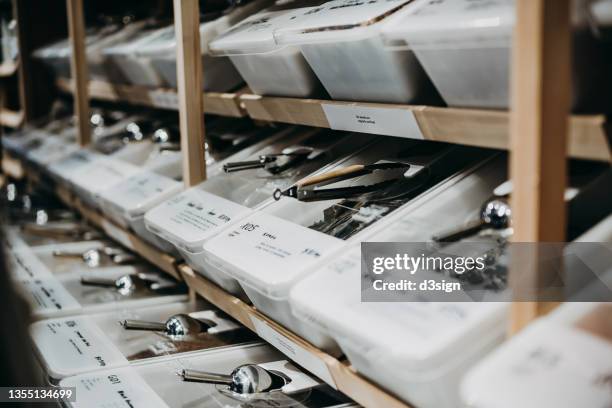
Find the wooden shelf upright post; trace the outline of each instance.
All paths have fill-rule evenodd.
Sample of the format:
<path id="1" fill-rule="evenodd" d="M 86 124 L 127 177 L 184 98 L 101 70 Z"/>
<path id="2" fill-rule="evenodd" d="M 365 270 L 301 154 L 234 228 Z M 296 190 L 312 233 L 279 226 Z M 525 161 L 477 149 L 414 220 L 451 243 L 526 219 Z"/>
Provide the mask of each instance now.
<path id="1" fill-rule="evenodd" d="M 83 7 L 83 0 L 67 0 L 68 21 L 70 41 L 72 50 L 71 55 L 71 71 L 74 82 L 74 91 L 73 89 L 75 111 L 77 119 L 78 135 L 78 141 L 81 146 L 87 146 L 91 141 L 91 131 L 89 121 L 88 69 L 86 57 L 85 42 L 85 25 Z"/>
<path id="2" fill-rule="evenodd" d="M 511 150 L 510 171 L 513 187 L 511 202 L 514 233 L 513 242 L 563 242 L 566 237 L 566 215 L 564 199 L 567 165 L 566 160 L 571 91 L 571 43 L 570 0 L 517 0 L 512 63 Z M 523 259 L 521 265 L 529 264 L 528 270 L 518 268 L 514 261 L 510 273 L 511 285 L 514 289 L 527 286 L 543 289 L 553 276 L 555 268 L 543 270 Z M 550 310 L 555 303 L 533 301 L 529 302 L 515 302 L 512 307 L 511 332 L 519 331 L 534 318 Z M 539 250 L 535 249 L 532 259 L 536 259 Z"/>
<path id="3" fill-rule="evenodd" d="M 189 187 L 198 184 L 206 179 L 206 166 L 204 158 L 204 138 L 202 76 L 202 64 L 199 25 L 199 0 L 173 0 L 177 49 L 176 54 L 179 109 L 181 140 L 181 149 L 183 153 L 183 178 L 185 185 Z"/>

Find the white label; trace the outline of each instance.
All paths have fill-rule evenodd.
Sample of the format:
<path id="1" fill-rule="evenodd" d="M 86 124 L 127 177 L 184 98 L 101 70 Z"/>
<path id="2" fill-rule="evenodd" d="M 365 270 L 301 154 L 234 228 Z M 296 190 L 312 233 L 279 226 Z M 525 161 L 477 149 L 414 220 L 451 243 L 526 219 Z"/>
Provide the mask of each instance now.
<path id="1" fill-rule="evenodd" d="M 147 220 L 151 220 L 157 229 L 176 237 L 176 244 L 196 245 L 211 235 L 220 227 L 225 225 L 234 219 L 250 212 L 250 209 L 223 198 L 198 189 L 191 189 L 168 201 L 163 205 L 148 213 Z"/>
<path id="2" fill-rule="evenodd" d="M 76 387 L 77 401 L 71 404 L 75 408 L 124 408 L 128 407 L 137 408 L 169 407 L 146 382 L 132 368 L 125 368 L 116 370 L 87 374 L 69 378 L 60 382 L 61 387 Z"/>
<path id="3" fill-rule="evenodd" d="M 405 109 L 391 108 L 366 107 L 355 105 L 330 104 L 322 104 L 322 107 L 328 120 L 331 129 L 401 137 L 412 139 L 425 139 L 421 131 L 413 112 Z"/>
<path id="4" fill-rule="evenodd" d="M 33 315 L 42 315 L 65 314 L 80 310 L 81 306 L 78 302 L 65 288 L 57 278 L 51 276 L 38 279 L 19 282 L 20 290 L 23 292 L 31 307 Z"/>
<path id="5" fill-rule="evenodd" d="M 257 213 L 236 224 L 222 235 L 206 244 L 206 250 L 227 263 L 236 267 L 241 280 L 250 283 L 261 291 L 275 291 L 280 284 L 286 289 L 286 284 L 291 282 L 302 274 L 304 270 L 334 250 L 344 245 L 344 241 L 290 222 L 274 216 L 263 213 Z"/>
<path id="6" fill-rule="evenodd" d="M 7 260 L 9 264 L 9 269 L 16 280 L 32 280 L 38 278 L 45 278 L 52 277 L 52 273 L 29 248 L 24 246 L 9 252 L 7 250 Z"/>
<path id="7" fill-rule="evenodd" d="M 178 109 L 178 94 L 172 91 L 152 90 L 149 94 L 150 101 L 153 106 L 161 108 L 174 109 Z"/>
<path id="8" fill-rule="evenodd" d="M 325 363 L 319 358 L 311 353 L 303 347 L 287 337 L 273 329 L 265 322 L 254 316 L 251 316 L 251 320 L 258 335 L 272 345 L 282 352 L 288 357 L 337 390 L 337 387 L 329 370 Z"/>
<path id="9" fill-rule="evenodd" d="M 127 364 L 127 360 L 100 329 L 92 321 L 82 317 L 47 320 L 36 323 L 31 327 L 31 335 L 43 359 L 51 377 L 60 378 L 102 368 L 109 368 Z"/>
<path id="10" fill-rule="evenodd" d="M 158 174 L 149 172 L 146 172 L 132 177 L 126 180 L 119 185 L 108 190 L 102 194 L 106 199 L 122 208 L 125 211 L 131 211 L 136 210 L 138 206 L 142 205 L 151 199 L 162 196 L 168 191 L 176 191 L 180 189 L 181 183 Z"/>

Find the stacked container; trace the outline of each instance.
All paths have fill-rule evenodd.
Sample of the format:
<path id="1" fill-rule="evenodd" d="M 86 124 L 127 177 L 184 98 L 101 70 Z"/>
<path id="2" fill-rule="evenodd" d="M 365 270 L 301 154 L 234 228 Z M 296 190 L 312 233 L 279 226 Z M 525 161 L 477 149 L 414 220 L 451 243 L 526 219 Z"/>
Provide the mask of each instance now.
<path id="1" fill-rule="evenodd" d="M 299 47 L 306 60 L 333 99 L 343 100 L 405 103 L 434 103 L 436 98 L 432 86 L 412 51 L 404 48 L 389 49 L 385 45 L 381 30 L 402 16 L 411 14 L 418 6 L 429 2 L 422 0 L 378 0 L 365 2 L 353 0 L 335 0 L 296 15 L 291 22 L 275 31 L 274 35 L 279 45 Z"/>
<path id="2" fill-rule="evenodd" d="M 510 60 L 512 41 L 512 34 L 515 22 L 515 0 L 474 1 L 470 0 L 441 0 L 443 1 L 417 3 L 413 13 L 407 14 L 383 28 L 387 44 L 412 49 L 446 103 L 451 106 L 502 109 L 509 107 Z M 577 0 L 575 4 L 574 23 L 575 21 L 573 68 L 573 108 L 578 111 L 610 111 L 612 83 L 608 74 L 612 68 L 610 41 L 599 37 L 599 30 L 610 26 L 610 20 L 604 17 L 612 6 L 610 2 L 600 2 L 597 7 L 587 8 L 589 1 Z"/>
<path id="3" fill-rule="evenodd" d="M 217 55 L 229 56 L 232 62 L 254 93 L 264 95 L 271 95 L 301 97 L 321 96 L 324 91 L 319 81 L 297 47 L 293 46 L 278 46 L 273 34 L 279 29 L 295 23 L 295 18 L 299 15 L 316 8 L 323 0 L 313 1 L 291 1 L 276 5 L 258 13 L 237 24 L 223 33 L 210 44 L 210 51 Z"/>

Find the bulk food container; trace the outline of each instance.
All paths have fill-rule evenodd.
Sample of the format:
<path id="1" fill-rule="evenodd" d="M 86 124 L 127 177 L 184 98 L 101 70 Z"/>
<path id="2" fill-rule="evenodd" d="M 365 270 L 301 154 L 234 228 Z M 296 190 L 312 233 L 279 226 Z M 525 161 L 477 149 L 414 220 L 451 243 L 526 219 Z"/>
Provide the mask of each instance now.
<path id="1" fill-rule="evenodd" d="M 113 81 L 116 83 L 149 87 L 161 87 L 164 81 L 153 67 L 150 61 L 138 58 L 137 51 L 141 48 L 147 45 L 153 44 L 163 33 L 162 27 L 168 25 L 162 22 L 157 22 L 148 25 L 127 41 L 123 42 L 107 47 L 102 50 L 102 54 L 106 61 L 107 69 L 117 74 Z"/>
<path id="2" fill-rule="evenodd" d="M 329 336 L 306 323 L 296 320 L 290 312 L 288 300 L 290 289 L 304 277 L 309 270 L 321 260 L 336 253 L 368 231 L 370 227 L 439 182 L 447 178 L 464 166 L 483 156 L 481 151 L 466 149 L 457 150 L 444 144 L 421 143 L 399 138 L 386 138 L 383 143 L 380 139 L 305 180 L 323 179 L 321 185 L 287 192 L 290 196 L 276 195 L 280 200 L 264 207 L 229 226 L 215 237 L 204 243 L 204 258 L 217 269 L 219 274 L 229 276 L 237 280 L 257 309 L 317 346 L 331 353 L 337 352 L 336 345 Z M 347 170 L 360 169 L 362 165 L 379 168 L 368 172 L 365 167 L 353 176 Z M 329 184 L 328 174 L 338 175 L 337 183 Z M 358 193 L 369 188 L 369 192 Z"/>
<path id="3" fill-rule="evenodd" d="M 444 0 L 440 1 L 416 3 L 414 13 L 407 14 L 384 27 L 383 31 L 387 44 L 413 50 L 420 62 L 447 104 L 451 106 L 504 109 L 509 106 L 510 61 L 513 28 L 515 23 L 515 2 L 511 0 L 476 1 L 468 0 Z M 600 27 L 609 27 L 612 22 L 604 18 L 604 10 L 612 8 L 612 3 L 590 9 L 584 0 L 576 0 L 574 17 L 573 76 L 573 107 L 575 111 L 611 110 L 612 81 L 608 74 L 612 68 L 611 41 L 599 37 Z"/>
<path id="4" fill-rule="evenodd" d="M 275 31 L 274 36 L 279 45 L 299 47 L 306 60 L 333 99 L 342 100 L 406 103 L 433 103 L 433 88 L 412 51 L 408 49 L 390 49 L 386 47 L 381 34 L 382 28 L 390 24 L 401 16 L 411 14 L 415 8 L 427 1 L 421 0 L 380 0 L 364 2 L 353 0 L 335 0 L 297 15 L 289 24 Z"/>
<path id="5" fill-rule="evenodd" d="M 609 317 L 612 312 L 611 303 L 565 303 L 549 315 L 539 319 L 511 338 L 474 368 L 467 373 L 461 387 L 463 406 L 472 408 L 539 407 L 609 407 L 612 403 L 612 397 L 609 386 L 609 378 L 612 368 L 612 340 L 609 330 Z"/>
<path id="6" fill-rule="evenodd" d="M 125 228 L 131 228 L 137 235 L 165 252 L 175 253 L 176 249 L 172 244 L 149 231 L 145 226 L 144 216 L 146 212 L 163 202 L 179 194 L 183 189 L 183 183 L 167 176 L 148 171 L 143 171 L 100 193 L 99 197 L 103 204 L 102 211 L 109 217 Z M 205 148 L 205 155 L 208 174 L 214 174 L 220 172 L 219 162 L 233 154 L 249 147 L 265 139 L 268 132 L 260 128 L 253 127 L 251 121 L 223 120 L 213 121 L 207 129 L 207 142 Z M 155 163 L 158 171 L 160 170 L 160 161 L 163 157 L 152 158 L 149 163 Z M 164 128 L 165 132 L 180 134 L 178 129 Z M 180 174 L 175 174 L 177 178 L 182 178 Z M 166 152 L 181 155 L 177 152 Z M 167 138 L 174 139 L 169 134 Z M 144 168 L 148 167 L 146 162 Z"/>
<path id="7" fill-rule="evenodd" d="M 205 303 L 192 303 L 184 302 L 141 308 L 120 309 L 116 311 L 82 316 L 74 316 L 44 320 L 35 323 L 29 328 L 37 357 L 51 383 L 56 383 L 62 378 L 88 372 L 127 366 L 134 363 L 160 361 L 179 355 L 183 356 L 230 347 L 254 341 L 256 337 L 253 333 L 240 326 L 223 314 Z M 163 327 L 156 331 L 137 328 L 148 325 L 152 327 L 161 323 L 175 331 L 168 331 Z M 192 330 L 192 333 L 180 334 L 184 328 Z M 75 348 L 75 343 L 81 346 Z"/>
<path id="8" fill-rule="evenodd" d="M 503 303 L 447 302 L 429 302 L 425 292 L 418 293 L 422 301 L 410 301 L 407 296 L 394 303 L 390 293 L 386 303 L 362 302 L 362 266 L 361 245 L 355 244 L 337 256 L 323 261 L 291 289 L 289 301 L 294 318 L 334 338 L 357 372 L 417 407 L 458 407 L 458 382 L 464 370 L 502 340 L 505 327 L 507 306 Z M 386 243 L 411 242 L 417 252 L 420 243 L 430 242 L 438 231 L 463 225 L 478 216 L 482 203 L 490 199 L 492 190 L 506 178 L 507 163 L 504 157 L 498 156 L 463 171 L 422 195 L 375 226 L 361 241 Z M 316 295 L 317 302 L 311 302 Z"/>
<path id="9" fill-rule="evenodd" d="M 274 34 L 276 30 L 293 24 L 297 16 L 321 4 L 324 0 L 298 1 L 281 2 L 242 21 L 224 32 L 210 43 L 210 51 L 216 56 L 228 56 L 242 77 L 247 83 L 252 92 L 262 95 L 271 95 L 301 97 L 309 97 L 322 96 L 324 92 L 321 84 L 297 47 L 293 46 L 280 46 L 275 42 Z"/>
<path id="10" fill-rule="evenodd" d="M 205 182 L 184 192 L 150 211 L 145 216 L 145 223 L 150 230 L 174 245 L 191 267 L 232 294 L 243 295 L 237 281 L 218 271 L 216 265 L 210 264 L 204 255 L 202 247 L 205 241 L 218 233 L 221 228 L 244 217 L 255 209 L 271 201 L 275 190 L 287 188 L 301 178 L 323 167 L 364 144 L 364 137 L 319 130 L 291 127 L 272 133 L 268 139 L 223 161 L 222 165 L 228 169 L 230 173 L 222 173 L 221 168 Z M 268 163 L 263 165 L 262 158 Z"/>
<path id="11" fill-rule="evenodd" d="M 200 28 L 202 63 L 204 70 L 202 85 L 205 91 L 225 92 L 236 88 L 243 83 L 240 75 L 232 65 L 228 58 L 212 58 L 209 54 L 209 43 L 222 32 L 232 25 L 271 3 L 271 0 L 256 0 L 234 8 L 219 17 L 212 20 L 205 13 L 204 18 L 210 19 L 201 23 Z M 149 61 L 163 80 L 165 85 L 177 89 L 176 62 L 176 42 L 174 26 L 167 28 L 153 41 L 144 45 L 137 50 L 137 57 L 142 61 Z"/>
<path id="12" fill-rule="evenodd" d="M 91 408 L 123 405 L 126 398 L 134 408 L 164 407 L 175 408 L 194 406 L 205 408 L 237 408 L 249 406 L 258 407 L 316 407 L 321 408 L 354 406 L 346 397 L 317 381 L 284 359 L 279 353 L 268 346 L 259 344 L 220 350 L 215 350 L 156 363 L 145 363 L 135 364 L 130 367 L 94 372 L 65 379 L 59 383 L 63 387 L 76 387 L 77 399 L 67 405 L 75 408 L 84 407 Z M 227 385 L 218 385 L 184 381 L 177 375 L 186 370 L 202 370 L 215 373 L 228 374 L 243 364 L 254 364 L 263 369 L 277 372 L 276 376 L 280 381 L 273 391 L 254 394 L 239 394 L 229 391 Z"/>
<path id="13" fill-rule="evenodd" d="M 30 306 L 34 320 L 72 315 L 111 311 L 123 308 L 146 307 L 167 303 L 184 301 L 188 298 L 186 289 L 184 285 L 175 281 L 164 273 L 142 267 L 133 266 L 110 267 L 90 270 L 86 266 L 82 271 L 68 273 L 56 276 L 52 274 L 39 274 L 31 278 L 19 279 L 16 283 L 16 290 L 20 292 Z M 86 280 L 93 283 L 85 285 L 81 280 Z"/>

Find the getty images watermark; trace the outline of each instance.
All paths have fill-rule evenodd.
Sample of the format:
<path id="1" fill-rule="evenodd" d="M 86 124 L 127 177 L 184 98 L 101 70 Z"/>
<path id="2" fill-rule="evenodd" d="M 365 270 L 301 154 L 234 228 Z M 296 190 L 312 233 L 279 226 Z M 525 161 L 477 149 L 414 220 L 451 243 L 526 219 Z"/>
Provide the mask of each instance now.
<path id="1" fill-rule="evenodd" d="M 361 287 L 362 301 L 399 301 L 408 302 L 431 301 L 555 301 L 612 301 L 612 243 L 508 243 L 495 240 L 484 240 L 480 242 L 466 242 L 448 244 L 375 242 L 363 243 L 361 254 Z M 546 280 L 536 288 L 529 273 L 535 269 Z M 513 271 L 512 286 L 509 277 L 509 270 Z"/>

